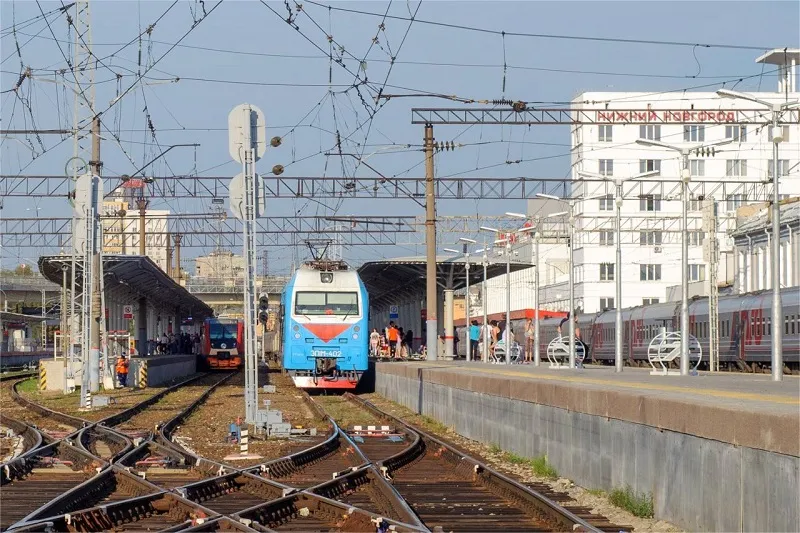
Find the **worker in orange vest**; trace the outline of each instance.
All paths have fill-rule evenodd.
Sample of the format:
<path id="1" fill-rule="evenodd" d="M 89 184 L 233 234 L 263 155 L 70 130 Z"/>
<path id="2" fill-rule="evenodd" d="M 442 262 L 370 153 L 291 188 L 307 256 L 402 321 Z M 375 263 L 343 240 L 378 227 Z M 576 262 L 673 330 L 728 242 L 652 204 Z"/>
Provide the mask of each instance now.
<path id="1" fill-rule="evenodd" d="M 394 322 L 392 321 L 389 326 L 388 335 L 388 340 L 390 348 L 390 357 L 394 358 L 396 354 L 397 344 L 399 337 L 399 331 L 396 326 Z"/>
<path id="2" fill-rule="evenodd" d="M 117 374 L 118 381 L 123 388 L 127 386 L 127 379 L 129 363 L 124 353 L 117 360 L 115 369 Z"/>

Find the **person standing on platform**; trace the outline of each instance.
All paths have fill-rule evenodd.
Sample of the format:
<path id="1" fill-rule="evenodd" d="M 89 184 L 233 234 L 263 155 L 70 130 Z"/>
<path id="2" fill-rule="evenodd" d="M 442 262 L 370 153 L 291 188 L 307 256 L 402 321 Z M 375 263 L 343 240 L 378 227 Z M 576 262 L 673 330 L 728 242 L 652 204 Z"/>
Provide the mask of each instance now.
<path id="1" fill-rule="evenodd" d="M 127 380 L 129 363 L 124 353 L 117 360 L 115 369 L 119 383 L 123 388 L 127 386 Z"/>
<path id="2" fill-rule="evenodd" d="M 532 318 L 527 318 L 524 332 L 525 338 L 525 363 L 532 363 L 533 355 L 534 331 Z"/>
<path id="3" fill-rule="evenodd" d="M 388 339 L 390 350 L 390 356 L 392 359 L 396 357 L 397 344 L 399 332 L 393 321 L 389 323 L 388 335 Z"/>
<path id="4" fill-rule="evenodd" d="M 469 347 L 471 358 L 474 362 L 475 361 L 479 360 L 478 349 L 481 331 L 480 327 L 477 320 L 473 320 L 469 328 Z"/>
<path id="5" fill-rule="evenodd" d="M 378 349 L 380 342 L 380 335 L 375 327 L 373 329 L 369 337 L 370 345 L 370 356 L 376 357 L 380 354 Z"/>

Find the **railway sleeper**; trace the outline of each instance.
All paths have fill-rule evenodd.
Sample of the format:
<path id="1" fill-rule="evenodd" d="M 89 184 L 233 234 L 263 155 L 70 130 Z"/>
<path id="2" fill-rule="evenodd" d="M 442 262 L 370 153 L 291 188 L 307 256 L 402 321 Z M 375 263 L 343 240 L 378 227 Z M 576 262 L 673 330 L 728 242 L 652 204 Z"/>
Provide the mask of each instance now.
<path id="1" fill-rule="evenodd" d="M 213 511 L 171 493 L 163 492 L 108 504 L 80 511 L 25 524 L 16 531 L 35 531 L 50 532 L 54 531 L 85 532 L 118 531 L 128 529 L 127 525 L 151 518 L 157 518 L 159 522 L 164 522 L 166 526 L 175 525 L 181 530 L 188 526 L 196 525 L 198 521 L 204 521 L 217 515 Z"/>
<path id="2" fill-rule="evenodd" d="M 236 513 L 233 517 L 239 519 L 246 525 L 260 531 L 284 526 L 296 520 L 314 519 L 330 527 L 345 531 L 362 532 L 374 532 L 377 525 L 382 523 L 393 527 L 397 532 L 426 531 L 424 529 L 397 522 L 363 510 L 310 493 L 297 493 Z"/>
<path id="3" fill-rule="evenodd" d="M 197 482 L 175 489 L 185 499 L 199 503 L 210 502 L 228 494 L 243 492 L 255 496 L 265 502 L 283 497 L 295 489 L 259 477 L 245 472 L 235 472 L 223 476 Z"/>

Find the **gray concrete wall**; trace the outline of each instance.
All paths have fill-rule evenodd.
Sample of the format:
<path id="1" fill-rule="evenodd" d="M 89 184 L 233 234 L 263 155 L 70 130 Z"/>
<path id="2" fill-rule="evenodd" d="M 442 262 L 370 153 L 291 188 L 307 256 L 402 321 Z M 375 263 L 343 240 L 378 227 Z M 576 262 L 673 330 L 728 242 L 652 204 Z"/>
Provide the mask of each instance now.
<path id="1" fill-rule="evenodd" d="M 656 516 L 692 531 L 796 531 L 800 522 L 800 458 L 731 444 L 630 422 L 581 413 L 525 401 L 486 394 L 378 371 L 376 377 L 376 392 L 452 427 L 461 435 L 481 442 L 497 444 L 505 450 L 529 457 L 545 455 L 561 475 L 586 488 L 610 489 L 626 485 L 653 495 Z"/>
<path id="2" fill-rule="evenodd" d="M 141 362 L 147 362 L 147 386 L 159 386 L 171 380 L 189 376 L 196 373 L 196 356 L 192 355 L 158 355 L 154 356 L 141 358 L 135 357 L 131 359 L 130 369 L 133 370 L 140 367 Z M 133 380 L 137 378 L 138 372 L 134 371 L 129 374 L 128 385 L 133 387 Z"/>

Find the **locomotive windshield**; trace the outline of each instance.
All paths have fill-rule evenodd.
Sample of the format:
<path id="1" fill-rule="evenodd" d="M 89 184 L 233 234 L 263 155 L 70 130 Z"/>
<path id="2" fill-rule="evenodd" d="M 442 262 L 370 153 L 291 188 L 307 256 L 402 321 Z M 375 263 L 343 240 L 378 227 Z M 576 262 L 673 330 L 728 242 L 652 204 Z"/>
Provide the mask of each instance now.
<path id="1" fill-rule="evenodd" d="M 228 343 L 232 341 L 235 343 L 238 333 L 238 327 L 237 323 L 229 323 L 211 322 L 209 329 L 209 337 L 212 342 L 224 342 Z"/>
<path id="2" fill-rule="evenodd" d="M 341 316 L 345 315 L 350 316 L 358 315 L 358 294 L 354 292 L 309 292 L 297 292 L 295 299 L 295 314 L 300 315 L 328 315 Z"/>

